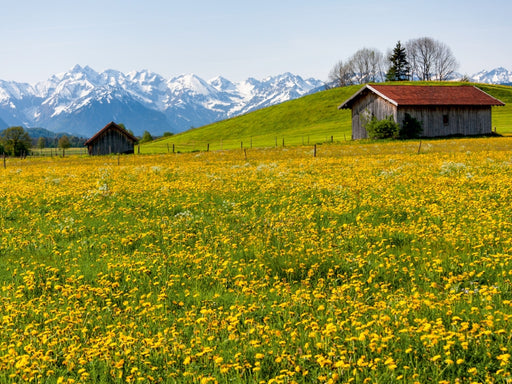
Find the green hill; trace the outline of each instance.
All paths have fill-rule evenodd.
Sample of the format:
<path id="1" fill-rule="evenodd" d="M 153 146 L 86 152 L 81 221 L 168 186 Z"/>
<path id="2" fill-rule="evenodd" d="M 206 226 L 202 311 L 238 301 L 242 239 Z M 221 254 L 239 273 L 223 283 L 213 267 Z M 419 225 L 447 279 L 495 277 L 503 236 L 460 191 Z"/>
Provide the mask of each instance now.
<path id="1" fill-rule="evenodd" d="M 351 112 L 347 110 L 337 110 L 338 106 L 360 89 L 361 85 L 344 87 L 327 90 L 229 119 L 150 142 L 141 146 L 141 153 L 159 153 L 175 151 L 214 150 L 240 148 L 283 146 L 321 143 L 328 141 L 343 141 L 351 139 Z M 484 85 L 478 84 L 477 87 L 508 104 L 504 107 L 493 108 L 493 126 L 497 127 L 498 134 L 512 133 L 512 87 L 497 85 Z M 434 84 L 457 85 L 461 83 L 428 83 Z M 417 82 L 413 84 L 423 84 Z"/>

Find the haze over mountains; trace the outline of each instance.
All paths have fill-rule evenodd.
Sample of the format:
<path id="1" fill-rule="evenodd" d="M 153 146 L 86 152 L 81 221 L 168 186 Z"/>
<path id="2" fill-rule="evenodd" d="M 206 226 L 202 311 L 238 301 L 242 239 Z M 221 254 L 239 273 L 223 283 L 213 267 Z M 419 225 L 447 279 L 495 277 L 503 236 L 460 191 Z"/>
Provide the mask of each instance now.
<path id="1" fill-rule="evenodd" d="M 9 126 L 40 127 L 56 132 L 63 132 L 88 137 L 111 121 L 123 123 L 138 136 L 146 130 L 155 135 L 171 132 L 176 133 L 299 97 L 324 88 L 324 82 L 313 78 L 307 79 L 288 73 L 259 80 L 251 78 L 241 82 L 232 82 L 220 76 L 206 81 L 192 74 L 183 75 L 168 79 L 147 70 L 130 72 L 126 74 L 111 69 L 100 73 L 87 66 L 83 67 L 77 65 L 67 72 L 51 76 L 47 81 L 31 84 L 0 80 L 0 130 Z M 512 72 L 501 67 L 488 71 L 482 71 L 470 77 L 475 82 L 498 84 L 512 84 Z"/>

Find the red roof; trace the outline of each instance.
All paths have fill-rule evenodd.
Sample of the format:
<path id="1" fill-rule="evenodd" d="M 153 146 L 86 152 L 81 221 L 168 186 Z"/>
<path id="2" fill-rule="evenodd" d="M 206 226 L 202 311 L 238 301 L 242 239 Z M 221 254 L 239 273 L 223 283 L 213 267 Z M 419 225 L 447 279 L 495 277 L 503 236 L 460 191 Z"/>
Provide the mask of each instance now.
<path id="1" fill-rule="evenodd" d="M 367 85 L 362 88 L 354 95 L 342 104 L 339 108 L 350 108 L 353 102 L 361 94 L 368 92 L 373 92 L 397 106 L 425 106 L 429 105 L 434 106 L 504 106 L 504 103 L 474 86 L 432 86 L 410 85 Z"/>
<path id="2" fill-rule="evenodd" d="M 135 137 L 120 126 L 113 122 L 111 122 L 108 124 L 89 139 L 83 144 L 86 146 L 96 141 L 102 134 L 108 130 L 112 129 L 116 130 L 120 132 L 127 137 L 130 141 L 134 142 L 134 143 L 138 141 L 136 137 Z"/>

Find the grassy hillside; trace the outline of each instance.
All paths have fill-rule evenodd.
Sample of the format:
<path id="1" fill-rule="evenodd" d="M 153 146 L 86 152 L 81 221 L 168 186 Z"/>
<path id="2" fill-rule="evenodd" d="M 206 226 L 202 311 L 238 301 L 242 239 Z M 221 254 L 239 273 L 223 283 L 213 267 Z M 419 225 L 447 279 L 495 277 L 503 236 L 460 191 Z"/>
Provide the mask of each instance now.
<path id="1" fill-rule="evenodd" d="M 184 132 L 174 136 L 158 140 L 141 146 L 141 152 L 146 153 L 165 152 L 174 150 L 182 152 L 208 149 L 213 150 L 239 148 L 262 147 L 282 146 L 284 141 L 285 146 L 320 143 L 333 140 L 339 142 L 351 139 L 351 115 L 349 110 L 337 110 L 338 106 L 360 89 L 361 85 L 346 87 L 333 89 L 320 92 L 274 106 Z M 481 89 L 506 103 L 505 107 L 493 108 L 493 126 L 497 127 L 499 133 L 512 133 L 512 87 L 508 86 L 488 85 L 478 85 Z M 462 83 L 443 83 L 447 85 L 458 85 Z M 423 84 L 417 82 L 413 84 Z"/>
<path id="2" fill-rule="evenodd" d="M 479 84 L 478 87 L 484 91 L 497 98 L 506 104 L 504 107 L 493 107 L 493 127 L 497 127 L 497 132 L 501 134 L 512 134 L 512 86 L 496 85 L 489 85 Z"/>

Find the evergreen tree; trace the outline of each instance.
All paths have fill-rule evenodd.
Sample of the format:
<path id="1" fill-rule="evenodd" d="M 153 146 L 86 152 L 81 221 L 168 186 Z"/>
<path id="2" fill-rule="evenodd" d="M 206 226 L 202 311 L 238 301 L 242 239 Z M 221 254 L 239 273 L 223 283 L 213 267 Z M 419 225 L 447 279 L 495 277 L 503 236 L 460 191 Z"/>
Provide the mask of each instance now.
<path id="1" fill-rule="evenodd" d="M 386 75 L 386 81 L 404 81 L 409 79 L 410 75 L 410 65 L 407 60 L 407 56 L 406 52 L 405 47 L 402 46 L 400 41 L 398 41 L 394 49 L 392 54 L 387 58 L 391 64 Z"/>

